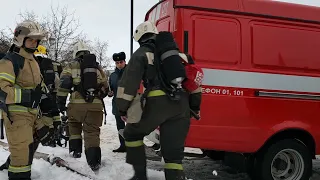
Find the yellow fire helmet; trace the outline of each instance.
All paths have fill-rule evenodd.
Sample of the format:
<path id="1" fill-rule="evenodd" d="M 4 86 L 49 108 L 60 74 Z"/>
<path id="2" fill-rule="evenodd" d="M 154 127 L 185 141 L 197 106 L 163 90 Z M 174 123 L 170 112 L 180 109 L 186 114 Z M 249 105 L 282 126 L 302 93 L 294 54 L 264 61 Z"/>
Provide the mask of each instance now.
<path id="1" fill-rule="evenodd" d="M 34 53 L 35 56 L 39 56 L 45 58 L 47 58 L 47 51 L 46 47 L 45 47 L 41 45 L 40 44 L 37 48 L 37 49 Z"/>

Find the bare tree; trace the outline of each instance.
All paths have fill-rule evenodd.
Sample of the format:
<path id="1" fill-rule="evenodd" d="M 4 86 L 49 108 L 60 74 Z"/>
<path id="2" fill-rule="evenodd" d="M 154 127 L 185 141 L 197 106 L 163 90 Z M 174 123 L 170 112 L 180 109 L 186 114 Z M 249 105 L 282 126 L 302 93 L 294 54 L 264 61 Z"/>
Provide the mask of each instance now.
<path id="1" fill-rule="evenodd" d="M 97 60 L 104 68 L 108 68 L 111 66 L 111 62 L 110 58 L 106 56 L 106 52 L 108 47 L 108 42 L 103 41 L 98 38 L 92 41 L 88 38 L 86 34 L 79 30 L 80 25 L 78 19 L 75 18 L 74 12 L 70 13 L 68 10 L 67 6 L 60 8 L 59 5 L 55 7 L 51 4 L 51 9 L 45 17 L 44 15 L 41 19 L 34 11 L 24 11 L 19 14 L 21 20 L 30 20 L 37 21 L 40 25 L 47 33 L 47 41 L 44 41 L 42 44 L 47 47 L 48 51 L 49 58 L 59 61 L 67 62 L 73 60 L 73 46 L 80 40 L 86 43 L 90 47 L 90 51 L 97 56 Z"/>
<path id="2" fill-rule="evenodd" d="M 82 33 L 80 34 L 79 34 L 77 38 L 76 38 L 69 44 L 67 48 L 66 48 L 60 53 L 63 54 L 62 61 L 69 62 L 72 60 L 73 60 L 73 49 L 75 44 L 79 41 L 81 41 L 85 43 L 89 46 L 89 50 L 92 50 L 93 49 L 91 43 L 92 43 L 91 40 L 89 40 L 86 34 Z"/>
<path id="3" fill-rule="evenodd" d="M 3 29 L 1 30 L 0 31 L 0 53 L 4 53 L 7 52 L 10 47 L 10 42 L 11 44 L 12 39 L 8 33 Z"/>
<path id="4" fill-rule="evenodd" d="M 29 11 L 21 12 L 21 10 L 19 14 L 18 14 L 21 20 L 22 20 L 38 21 L 39 20 L 37 15 L 36 15 L 34 11 Z M 40 21 L 39 23 L 41 23 Z"/>
<path id="5" fill-rule="evenodd" d="M 107 49 L 108 47 L 108 43 L 107 41 L 103 41 L 98 38 L 96 38 L 92 47 L 92 52 L 96 55 L 97 59 L 97 60 L 102 67 L 105 68 L 105 69 L 110 67 L 111 65 L 111 60 L 110 58 L 106 56 Z"/>
<path id="6" fill-rule="evenodd" d="M 47 33 L 48 31 L 47 38 L 48 40 L 42 43 L 48 48 L 49 57 L 55 60 L 60 60 L 65 59 L 64 56 L 68 54 L 68 49 L 70 46 L 81 34 L 78 30 L 80 26 L 79 21 L 74 17 L 74 12 L 70 13 L 68 10 L 67 6 L 60 8 L 60 6 L 55 7 L 51 4 L 51 9 L 49 13 L 41 19 L 32 11 L 26 11 L 19 14 L 20 18 L 23 20 L 33 20 L 38 22 Z"/>

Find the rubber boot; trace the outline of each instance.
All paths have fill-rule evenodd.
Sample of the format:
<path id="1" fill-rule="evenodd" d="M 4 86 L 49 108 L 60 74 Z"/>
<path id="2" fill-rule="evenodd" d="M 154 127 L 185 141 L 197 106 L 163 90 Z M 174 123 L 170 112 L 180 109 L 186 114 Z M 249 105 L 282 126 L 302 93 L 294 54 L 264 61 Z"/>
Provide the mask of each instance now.
<path id="1" fill-rule="evenodd" d="M 8 171 L 8 174 L 9 180 L 31 180 L 31 171 L 30 171 L 15 173 Z"/>
<path id="2" fill-rule="evenodd" d="M 134 175 L 130 180 L 147 180 L 147 173 L 146 166 L 133 166 L 135 174 Z"/>
<path id="3" fill-rule="evenodd" d="M 10 178 L 7 180 L 31 180 L 31 178 Z"/>
<path id="4" fill-rule="evenodd" d="M 31 178 L 10 178 L 7 180 L 31 180 Z"/>
<path id="5" fill-rule="evenodd" d="M 70 153 L 73 152 L 73 157 L 76 158 L 81 158 L 82 148 L 82 139 L 73 139 L 69 141 L 69 151 Z"/>
<path id="6" fill-rule="evenodd" d="M 186 178 L 184 172 L 185 171 L 180 170 L 176 170 L 166 169 L 164 170 L 165 174 L 165 179 L 168 180 L 185 180 Z"/>
<path id="7" fill-rule="evenodd" d="M 126 146 L 125 145 L 121 145 L 120 147 L 112 151 L 115 152 L 120 152 L 118 153 L 126 152 Z"/>
<path id="8" fill-rule="evenodd" d="M 91 147 L 86 150 L 85 149 L 85 153 L 87 161 L 88 164 L 93 171 L 95 171 L 99 169 L 101 165 L 101 148 L 99 147 Z"/>

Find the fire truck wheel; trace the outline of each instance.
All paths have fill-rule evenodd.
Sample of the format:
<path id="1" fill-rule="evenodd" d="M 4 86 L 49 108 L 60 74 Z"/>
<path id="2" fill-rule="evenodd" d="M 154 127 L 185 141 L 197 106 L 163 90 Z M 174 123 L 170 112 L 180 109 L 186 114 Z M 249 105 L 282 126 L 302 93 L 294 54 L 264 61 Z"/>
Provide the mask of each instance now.
<path id="1" fill-rule="evenodd" d="M 286 139 L 277 142 L 273 144 L 268 147 L 262 152 L 257 155 L 256 164 L 256 174 L 262 176 L 258 179 L 265 180 L 307 180 L 311 177 L 312 173 L 312 156 L 310 151 L 301 141 L 294 139 Z"/>

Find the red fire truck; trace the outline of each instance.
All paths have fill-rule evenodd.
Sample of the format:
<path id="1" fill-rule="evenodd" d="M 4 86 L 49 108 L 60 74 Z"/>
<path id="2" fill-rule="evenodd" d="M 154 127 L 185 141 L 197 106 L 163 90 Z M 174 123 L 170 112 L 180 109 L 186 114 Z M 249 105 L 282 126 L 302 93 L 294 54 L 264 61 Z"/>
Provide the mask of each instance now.
<path id="1" fill-rule="evenodd" d="M 203 102 L 201 108 L 201 118 L 200 122 L 193 119 L 185 146 L 199 148 L 209 156 L 217 158 L 225 152 L 239 153 L 245 157 L 248 166 L 252 175 L 261 180 L 282 179 L 302 180 L 307 179 L 311 175 L 312 167 L 312 160 L 316 154 L 320 154 L 320 29 L 320 7 L 300 5 L 268 0 L 163 0 L 158 3 L 147 12 L 145 20 L 154 21 L 159 30 L 172 32 L 181 50 L 192 55 L 198 65 L 202 67 L 205 74 L 203 85 Z"/>

